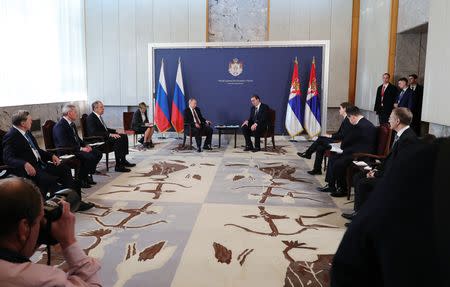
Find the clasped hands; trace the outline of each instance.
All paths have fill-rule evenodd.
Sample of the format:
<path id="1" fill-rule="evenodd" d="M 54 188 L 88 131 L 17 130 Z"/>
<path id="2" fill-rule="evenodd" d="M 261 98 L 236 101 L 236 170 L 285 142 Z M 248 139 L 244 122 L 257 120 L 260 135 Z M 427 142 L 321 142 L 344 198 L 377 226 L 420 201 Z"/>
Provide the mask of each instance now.
<path id="1" fill-rule="evenodd" d="M 250 127 L 251 131 L 255 131 L 257 127 L 257 123 L 255 123 Z M 241 126 L 242 127 L 248 125 L 248 120 L 245 120 Z"/>

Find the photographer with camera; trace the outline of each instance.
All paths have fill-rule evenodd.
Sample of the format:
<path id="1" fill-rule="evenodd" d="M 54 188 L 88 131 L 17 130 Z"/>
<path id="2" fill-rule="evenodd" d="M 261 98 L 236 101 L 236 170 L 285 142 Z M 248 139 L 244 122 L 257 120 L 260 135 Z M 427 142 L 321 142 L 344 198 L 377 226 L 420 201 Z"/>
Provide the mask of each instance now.
<path id="1" fill-rule="evenodd" d="M 0 181 L 0 281 L 2 287 L 17 286 L 101 286 L 98 274 L 100 267 L 98 261 L 87 256 L 78 244 L 75 237 L 75 216 L 70 211 L 70 204 L 62 200 L 59 203 L 61 207 L 61 216 L 51 223 L 51 235 L 61 246 L 64 258 L 69 266 L 67 273 L 55 267 L 32 263 L 29 259 L 39 245 L 38 240 L 42 227 L 45 226 L 44 207 L 39 189 L 29 180 L 18 178 L 11 178 Z"/>

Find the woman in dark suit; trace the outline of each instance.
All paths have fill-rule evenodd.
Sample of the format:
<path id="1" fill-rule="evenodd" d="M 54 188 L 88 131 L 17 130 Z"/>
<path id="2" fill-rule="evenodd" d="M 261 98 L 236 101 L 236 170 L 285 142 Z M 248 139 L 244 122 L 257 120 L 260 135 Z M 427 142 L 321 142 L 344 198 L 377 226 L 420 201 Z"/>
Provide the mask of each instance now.
<path id="1" fill-rule="evenodd" d="M 132 128 L 135 132 L 140 134 L 144 134 L 144 136 L 140 139 L 139 140 L 146 148 L 150 148 L 154 147 L 153 143 L 152 142 L 152 136 L 154 131 L 153 126 L 153 124 L 149 122 L 147 114 L 147 105 L 143 102 L 142 101 L 139 105 L 139 109 L 134 113 L 132 121 Z"/>

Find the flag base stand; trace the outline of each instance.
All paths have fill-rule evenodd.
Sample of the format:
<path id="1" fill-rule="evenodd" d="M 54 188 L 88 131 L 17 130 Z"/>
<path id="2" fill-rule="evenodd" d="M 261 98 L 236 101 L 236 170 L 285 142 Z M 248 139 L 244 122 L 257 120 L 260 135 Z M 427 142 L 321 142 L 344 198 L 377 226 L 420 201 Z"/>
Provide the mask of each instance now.
<path id="1" fill-rule="evenodd" d="M 297 142 L 299 141 L 295 139 L 295 135 L 294 137 L 290 137 L 292 138 L 288 141 L 291 142 Z"/>

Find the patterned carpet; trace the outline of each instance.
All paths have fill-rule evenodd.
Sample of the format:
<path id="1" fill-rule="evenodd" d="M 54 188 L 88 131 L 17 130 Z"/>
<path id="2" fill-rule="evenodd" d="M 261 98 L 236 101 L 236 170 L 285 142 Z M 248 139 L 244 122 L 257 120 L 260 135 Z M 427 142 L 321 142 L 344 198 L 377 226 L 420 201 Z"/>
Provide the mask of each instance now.
<path id="1" fill-rule="evenodd" d="M 101 276 L 105 286 L 197 286 L 328 286 L 330 263 L 344 232 L 344 220 L 340 215 L 343 207 L 348 209 L 353 206 L 345 199 L 336 200 L 325 194 L 317 192 L 315 188 L 322 184 L 322 177 L 314 177 L 307 174 L 312 162 L 301 159 L 296 155 L 296 151 L 303 151 L 309 142 L 292 143 L 281 137 L 276 137 L 277 148 L 257 153 L 242 152 L 242 142 L 238 142 L 238 149 L 233 149 L 233 142 L 200 154 L 193 150 L 181 148 L 179 139 L 158 140 L 155 149 L 147 150 L 137 147 L 129 155 L 130 160 L 138 163 L 131 173 L 121 174 L 104 171 L 104 162 L 99 168 L 102 172 L 94 177 L 99 185 L 86 191 L 88 200 L 96 204 L 95 208 L 77 216 L 77 228 L 78 240 L 89 255 L 99 259 L 102 265 Z M 64 268 L 64 263 L 56 249 L 52 256 L 54 264 Z M 43 250 L 34 256 L 35 261 L 47 259 Z"/>

